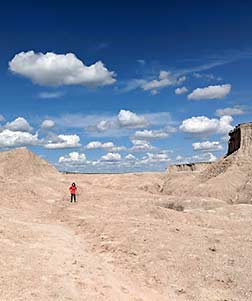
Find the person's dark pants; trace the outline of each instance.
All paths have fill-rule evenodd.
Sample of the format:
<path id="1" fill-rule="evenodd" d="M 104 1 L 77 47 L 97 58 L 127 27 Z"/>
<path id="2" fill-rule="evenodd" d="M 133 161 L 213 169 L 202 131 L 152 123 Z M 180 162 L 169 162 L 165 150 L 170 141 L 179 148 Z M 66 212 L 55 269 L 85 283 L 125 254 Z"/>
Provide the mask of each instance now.
<path id="1" fill-rule="evenodd" d="M 74 202 L 72 201 L 76 202 L 76 194 L 71 194 L 71 202 Z"/>

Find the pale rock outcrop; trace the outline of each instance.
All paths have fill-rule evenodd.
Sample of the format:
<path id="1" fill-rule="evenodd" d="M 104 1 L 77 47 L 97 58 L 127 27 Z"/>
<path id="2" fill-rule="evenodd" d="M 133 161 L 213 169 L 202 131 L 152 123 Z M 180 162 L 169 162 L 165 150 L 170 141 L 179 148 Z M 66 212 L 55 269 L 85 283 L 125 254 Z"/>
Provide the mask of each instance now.
<path id="1" fill-rule="evenodd" d="M 186 163 L 182 164 L 170 165 L 167 169 L 167 170 L 169 173 L 186 172 L 198 172 L 202 171 L 208 167 L 213 162 L 203 162 L 199 163 Z"/>
<path id="2" fill-rule="evenodd" d="M 184 196 L 188 195 L 195 196 L 213 197 L 232 203 L 252 203 L 252 150 L 252 123 L 246 123 L 237 125 L 234 130 L 229 133 L 230 136 L 227 155 L 221 158 L 217 161 L 210 164 L 203 170 L 197 173 L 168 173 L 162 189 L 163 193 L 171 195 Z"/>

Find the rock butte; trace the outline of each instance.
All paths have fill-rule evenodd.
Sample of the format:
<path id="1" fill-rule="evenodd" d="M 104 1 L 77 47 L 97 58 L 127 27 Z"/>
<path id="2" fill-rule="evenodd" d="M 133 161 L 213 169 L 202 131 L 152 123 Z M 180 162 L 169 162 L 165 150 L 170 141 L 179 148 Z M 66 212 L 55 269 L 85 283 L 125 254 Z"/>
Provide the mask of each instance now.
<path id="1" fill-rule="evenodd" d="M 248 156 L 252 155 L 252 123 L 244 123 L 236 126 L 233 130 L 229 132 L 229 136 L 230 136 L 228 143 L 228 149 L 227 153 L 225 157 L 226 157 L 235 152 L 239 150 L 239 154 L 243 153 L 243 155 L 248 155 Z M 193 163 L 183 163 L 179 164 L 171 165 L 168 166 L 167 170 L 169 173 L 180 172 L 184 172 L 182 171 L 189 172 L 201 171 L 211 166 L 209 165 L 215 163 L 213 162 L 197 162 Z"/>
<path id="2" fill-rule="evenodd" d="M 180 196 L 184 195 L 199 196 L 208 196 L 213 197 L 232 203 L 252 203 L 251 194 L 252 196 L 252 163 L 251 159 L 252 153 L 252 123 L 244 123 L 237 126 L 229 134 L 230 137 L 228 145 L 228 150 L 226 155 L 215 162 L 209 163 L 199 163 L 169 166 L 166 179 L 162 189 L 162 192 L 169 195 L 175 195 Z"/>

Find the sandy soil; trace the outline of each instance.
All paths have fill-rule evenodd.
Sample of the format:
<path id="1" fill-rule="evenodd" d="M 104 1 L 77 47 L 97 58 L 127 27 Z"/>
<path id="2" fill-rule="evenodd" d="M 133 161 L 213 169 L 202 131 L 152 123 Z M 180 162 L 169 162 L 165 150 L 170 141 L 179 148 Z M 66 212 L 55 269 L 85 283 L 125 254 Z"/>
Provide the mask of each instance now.
<path id="1" fill-rule="evenodd" d="M 12 177 L 6 179 L 6 174 L 1 178 L 0 185 L 2 196 L 0 207 L 0 300 L 172 300 L 229 301 L 252 300 L 251 280 L 252 276 L 252 206 L 248 204 L 238 204 L 232 205 L 220 199 L 204 196 L 182 196 L 166 195 L 160 192 L 167 177 L 166 173 L 152 173 L 113 175 L 64 175 L 46 167 L 41 159 L 36 161 L 37 167 L 35 171 L 29 166 L 34 164 L 28 151 L 22 149 L 17 151 L 8 164 L 2 162 L 0 156 L 0 170 L 6 170 L 5 164 L 16 166 L 16 170 Z M 74 180 L 78 187 L 77 203 L 69 203 L 68 187 Z M 22 168 L 27 170 L 19 171 L 18 166 L 20 158 L 27 161 Z"/>

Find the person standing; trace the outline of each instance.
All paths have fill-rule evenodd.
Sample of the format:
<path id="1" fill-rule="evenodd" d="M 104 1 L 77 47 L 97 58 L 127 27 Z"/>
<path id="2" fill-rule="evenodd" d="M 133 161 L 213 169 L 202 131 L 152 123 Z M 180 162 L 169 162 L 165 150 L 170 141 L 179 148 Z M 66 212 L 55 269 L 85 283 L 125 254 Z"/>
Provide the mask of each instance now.
<path id="1" fill-rule="evenodd" d="M 77 188 L 75 183 L 71 183 L 73 184 L 69 187 L 69 189 L 71 196 L 71 202 L 74 202 L 72 201 L 76 202 L 76 196 Z"/>

